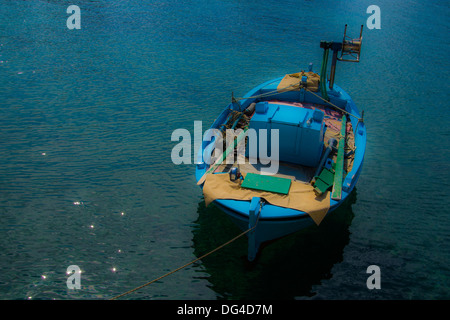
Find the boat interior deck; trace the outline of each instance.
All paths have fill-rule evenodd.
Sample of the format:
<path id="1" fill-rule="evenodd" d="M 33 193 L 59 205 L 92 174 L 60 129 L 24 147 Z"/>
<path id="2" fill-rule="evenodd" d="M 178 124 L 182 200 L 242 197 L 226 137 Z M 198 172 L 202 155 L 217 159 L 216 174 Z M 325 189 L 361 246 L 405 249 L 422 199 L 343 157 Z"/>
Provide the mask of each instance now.
<path id="1" fill-rule="evenodd" d="M 315 172 L 315 168 L 302 166 L 285 162 L 278 162 L 278 169 L 277 173 L 272 176 L 286 178 L 295 181 L 299 181 L 309 183 L 313 177 Z M 254 163 L 257 161 L 250 161 L 249 158 L 239 157 L 233 164 L 223 164 L 218 167 L 215 173 L 226 173 L 230 172 L 231 168 L 234 167 L 238 168 L 241 173 L 252 173 L 261 174 L 263 169 L 269 167 L 270 165 L 274 166 L 274 163 L 266 165 L 259 163 Z"/>

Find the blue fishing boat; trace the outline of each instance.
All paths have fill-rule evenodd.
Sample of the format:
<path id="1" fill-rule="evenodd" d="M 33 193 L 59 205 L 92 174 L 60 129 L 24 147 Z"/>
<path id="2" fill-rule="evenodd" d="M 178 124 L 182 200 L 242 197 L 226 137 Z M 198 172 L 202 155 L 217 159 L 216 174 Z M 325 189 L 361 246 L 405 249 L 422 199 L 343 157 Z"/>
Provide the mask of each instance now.
<path id="1" fill-rule="evenodd" d="M 246 232 L 248 239 L 248 260 L 254 260 L 262 243 L 282 237 L 312 225 L 319 225 L 323 219 L 341 205 L 353 190 L 361 173 L 366 145 L 366 129 L 363 116 L 348 93 L 334 83 L 336 63 L 340 61 L 359 62 L 362 39 L 362 25 L 359 38 L 351 39 L 346 34 L 346 25 L 342 42 L 321 41 L 320 46 L 324 51 L 320 73 L 315 73 L 311 63 L 306 71 L 284 75 L 257 86 L 240 99 L 234 97 L 214 122 L 205 137 L 198 152 L 195 173 L 197 184 L 202 187 L 206 205 L 213 203 L 229 215 L 239 228 Z M 328 80 L 327 66 L 330 52 L 332 59 Z"/>

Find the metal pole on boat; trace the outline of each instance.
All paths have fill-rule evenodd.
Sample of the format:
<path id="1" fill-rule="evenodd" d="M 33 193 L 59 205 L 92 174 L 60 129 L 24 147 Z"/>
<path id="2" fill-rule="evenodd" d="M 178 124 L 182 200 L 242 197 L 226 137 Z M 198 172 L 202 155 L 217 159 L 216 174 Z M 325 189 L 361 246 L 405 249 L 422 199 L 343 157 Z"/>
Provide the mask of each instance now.
<path id="1" fill-rule="evenodd" d="M 363 26 L 361 26 L 360 37 L 356 39 L 347 40 L 346 32 L 347 30 L 347 25 L 345 25 L 344 38 L 342 42 L 335 42 L 321 41 L 320 46 L 321 48 L 325 49 L 325 53 L 330 48 L 333 52 L 330 74 L 329 85 L 329 89 L 333 90 L 334 81 L 335 75 L 336 64 L 337 60 L 341 61 L 354 62 L 359 62 L 359 58 L 361 49 L 362 39 L 362 34 Z M 354 59 L 345 59 L 342 57 L 351 55 Z M 338 52 L 341 51 L 340 57 L 338 59 Z M 323 70 L 322 73 L 325 71 L 326 74 L 326 70 Z"/>
<path id="2" fill-rule="evenodd" d="M 337 58 L 337 55 L 340 50 L 342 50 L 342 43 L 338 42 L 333 42 L 321 41 L 320 46 L 322 48 L 325 50 L 324 55 L 324 60 L 323 64 L 325 65 L 325 70 L 322 70 L 322 73 L 326 74 L 326 61 L 328 58 L 327 52 L 330 48 L 333 52 L 332 61 L 330 73 L 329 86 L 330 90 L 334 89 L 333 88 Z"/>

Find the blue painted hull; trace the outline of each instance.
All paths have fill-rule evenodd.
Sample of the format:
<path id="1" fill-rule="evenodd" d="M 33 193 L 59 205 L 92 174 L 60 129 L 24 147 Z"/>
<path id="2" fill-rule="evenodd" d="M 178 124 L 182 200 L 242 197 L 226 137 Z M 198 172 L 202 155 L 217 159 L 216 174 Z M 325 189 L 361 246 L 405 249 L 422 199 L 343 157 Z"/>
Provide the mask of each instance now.
<path id="1" fill-rule="evenodd" d="M 252 245 L 255 252 L 249 253 L 249 260 L 253 260 L 261 243 L 279 238 L 293 233 L 315 224 L 308 214 L 304 212 L 269 204 L 265 204 L 261 209 L 257 225 L 252 235 Z M 356 149 L 352 169 L 343 179 L 342 198 L 338 201 L 330 199 L 330 208 L 327 215 L 331 213 L 343 203 L 355 187 L 362 169 L 366 145 L 366 128 L 363 122 L 354 117 L 349 117 L 353 127 Z M 238 227 L 244 231 L 250 228 L 250 202 L 235 200 L 215 200 L 214 203 L 221 209 L 228 214 Z M 350 96 L 342 89 L 335 84 L 333 90 L 328 92 L 330 101 L 357 117 L 361 117 L 360 113 Z M 275 99 L 288 102 L 304 102 L 324 104 L 319 98 L 307 91 L 301 90 L 299 91 L 290 91 L 276 94 Z M 275 90 L 282 77 L 261 84 L 249 92 L 245 97 L 251 97 Z M 202 157 L 204 149 L 212 147 L 210 143 L 204 142 L 199 150 L 195 175 L 198 182 L 208 168 Z M 218 128 L 225 120 L 232 105 L 230 104 L 224 110 L 214 123 L 211 128 Z M 245 108 L 255 101 L 255 97 L 242 100 L 241 106 Z"/>

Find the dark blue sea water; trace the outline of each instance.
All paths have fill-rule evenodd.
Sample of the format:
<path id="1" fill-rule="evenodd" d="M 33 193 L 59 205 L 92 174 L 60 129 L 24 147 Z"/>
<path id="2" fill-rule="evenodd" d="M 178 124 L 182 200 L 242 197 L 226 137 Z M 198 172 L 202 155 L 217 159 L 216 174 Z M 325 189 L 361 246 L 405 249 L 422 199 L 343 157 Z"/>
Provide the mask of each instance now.
<path id="1" fill-rule="evenodd" d="M 319 40 L 341 41 L 345 23 L 351 36 L 356 37 L 364 24 L 361 63 L 338 63 L 336 83 L 350 93 L 364 114 L 368 135 L 364 169 L 352 198 L 317 228 L 311 228 L 265 246 L 256 264 L 246 263 L 246 240 L 242 238 L 207 258 L 123 298 L 128 299 L 450 299 L 449 131 L 449 3 L 442 1 L 329 1 L 187 0 L 155 1 L 121 0 L 75 1 L 45 0 L 1 1 L 0 13 L 0 299 L 107 299 L 146 283 L 206 253 L 241 232 L 215 206 L 205 208 L 203 197 L 194 180 L 194 165 L 173 165 L 171 133 L 179 127 L 193 132 L 194 121 L 203 120 L 205 131 L 229 101 L 232 92 L 238 97 L 264 81 L 307 68 L 310 61 L 319 72 L 322 55 Z M 81 8 L 81 29 L 68 30 L 66 8 L 73 3 Z M 368 29 L 366 8 L 374 3 L 381 8 L 381 29 Z M 81 267 L 81 289 L 67 289 L 67 269 L 71 264 Z M 368 290 L 366 283 L 370 264 L 381 267 L 381 289 Z"/>

